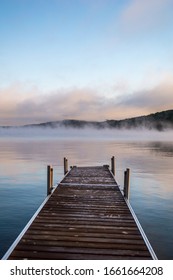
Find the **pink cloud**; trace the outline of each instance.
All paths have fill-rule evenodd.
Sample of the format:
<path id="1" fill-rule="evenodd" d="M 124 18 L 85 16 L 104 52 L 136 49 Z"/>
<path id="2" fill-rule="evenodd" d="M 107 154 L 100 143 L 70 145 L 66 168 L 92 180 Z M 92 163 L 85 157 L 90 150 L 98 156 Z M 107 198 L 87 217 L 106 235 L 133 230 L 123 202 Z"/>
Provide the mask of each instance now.
<path id="1" fill-rule="evenodd" d="M 163 25 L 165 19 L 166 20 L 167 19 L 169 11 L 171 8 L 172 4 L 173 4 L 171 0 L 130 0 L 129 3 L 122 12 L 120 20 L 122 28 L 127 32 L 139 32 L 147 30 L 150 30 L 147 28 L 151 28 L 161 24 Z"/>
<path id="2" fill-rule="evenodd" d="M 173 108 L 173 79 L 171 74 L 155 86 L 149 89 L 145 89 L 127 94 L 122 93 L 121 95 L 117 96 L 116 89 L 123 88 L 124 84 L 116 84 L 114 89 L 115 95 L 112 94 L 109 98 L 95 90 L 90 88 L 81 88 L 59 89 L 53 92 L 46 93 L 42 93 L 36 88 L 26 88 L 21 85 L 14 85 L 4 89 L 0 89 L 1 102 L 0 105 L 0 118 L 1 122 L 0 125 L 18 125 L 58 120 L 67 119 L 93 120 L 120 119 L 132 117 Z"/>

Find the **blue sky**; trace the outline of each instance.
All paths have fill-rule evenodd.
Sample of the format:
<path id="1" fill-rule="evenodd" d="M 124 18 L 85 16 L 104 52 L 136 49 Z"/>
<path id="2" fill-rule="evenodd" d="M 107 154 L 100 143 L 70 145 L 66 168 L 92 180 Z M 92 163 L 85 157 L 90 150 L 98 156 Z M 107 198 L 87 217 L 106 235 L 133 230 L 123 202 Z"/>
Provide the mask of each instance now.
<path id="1" fill-rule="evenodd" d="M 173 0 L 60 0 L 5 0 L 0 2 L 0 95 L 1 99 L 0 106 L 0 125 L 11 125 L 63 119 L 67 118 L 97 120 L 125 118 L 173 108 L 173 6 Z"/>

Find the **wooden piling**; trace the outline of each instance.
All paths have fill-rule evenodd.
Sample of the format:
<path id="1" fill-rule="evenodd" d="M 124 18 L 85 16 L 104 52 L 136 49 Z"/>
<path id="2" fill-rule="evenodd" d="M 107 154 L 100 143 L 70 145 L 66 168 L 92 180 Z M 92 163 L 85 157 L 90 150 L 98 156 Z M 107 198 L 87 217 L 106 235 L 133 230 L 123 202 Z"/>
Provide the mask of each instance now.
<path id="1" fill-rule="evenodd" d="M 65 156 L 64 159 L 64 176 L 68 171 L 68 160 Z"/>
<path id="2" fill-rule="evenodd" d="M 50 173 L 51 177 L 51 187 L 50 185 L 52 191 L 53 183 L 53 168 L 52 166 L 50 172 L 51 170 L 51 175 Z"/>
<path id="3" fill-rule="evenodd" d="M 51 194 L 51 193 L 53 186 L 53 167 L 49 165 L 47 167 L 47 195 Z"/>
<path id="4" fill-rule="evenodd" d="M 130 170 L 128 167 L 124 173 L 124 197 L 129 200 L 129 196 L 130 182 Z"/>
<path id="5" fill-rule="evenodd" d="M 50 170 L 53 169 L 49 164 L 47 167 L 47 194 L 48 196 L 51 192 L 52 186 L 52 177 L 51 172 L 53 175 L 53 171 Z"/>
<path id="6" fill-rule="evenodd" d="M 114 155 L 111 159 L 111 171 L 115 177 L 115 159 Z"/>

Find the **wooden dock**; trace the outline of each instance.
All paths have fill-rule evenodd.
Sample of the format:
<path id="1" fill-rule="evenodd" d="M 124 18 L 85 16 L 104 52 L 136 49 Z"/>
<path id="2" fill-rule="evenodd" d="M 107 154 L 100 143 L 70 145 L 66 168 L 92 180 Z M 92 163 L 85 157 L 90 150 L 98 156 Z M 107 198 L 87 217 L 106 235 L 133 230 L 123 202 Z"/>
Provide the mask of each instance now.
<path id="1" fill-rule="evenodd" d="M 50 195 L 24 230 L 3 258 L 6 259 L 14 260 L 21 259 L 30 259 L 34 260 L 39 259 L 46 259 L 79 260 L 103 259 L 107 260 L 118 259 L 155 259 L 156 257 L 131 208 L 128 202 L 124 197 L 117 184 L 112 173 L 107 166 L 102 166 L 98 167 L 73 167 Z"/>

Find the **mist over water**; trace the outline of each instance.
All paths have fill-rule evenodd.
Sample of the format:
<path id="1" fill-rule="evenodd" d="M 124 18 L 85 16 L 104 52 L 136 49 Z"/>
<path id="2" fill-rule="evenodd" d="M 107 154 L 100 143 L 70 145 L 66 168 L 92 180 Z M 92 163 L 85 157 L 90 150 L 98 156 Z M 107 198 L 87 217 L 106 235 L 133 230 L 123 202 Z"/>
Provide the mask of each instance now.
<path id="1" fill-rule="evenodd" d="M 173 187 L 172 189 L 173 175 L 172 169 L 173 163 L 173 150 L 172 131 L 166 131 L 162 132 L 154 131 L 140 130 L 90 129 L 67 129 L 61 128 L 57 129 L 13 128 L 8 130 L 1 129 L 0 134 L 0 242 L 0 256 L 2 256 L 29 220 L 46 196 L 46 169 L 48 164 L 53 165 L 54 171 L 54 185 L 63 178 L 63 157 L 66 156 L 69 160 L 69 165 L 74 165 L 81 166 L 110 164 L 110 158 L 114 155 L 116 159 L 116 178 L 122 189 L 124 179 L 123 177 L 124 171 L 128 166 L 131 170 L 131 178 L 130 201 L 159 259 L 173 259 L 173 243 L 172 239 L 173 225 L 172 219 L 173 213 Z"/>
<path id="2" fill-rule="evenodd" d="M 172 141 L 173 137 L 173 130 L 169 129 L 164 131 L 150 130 L 144 128 L 132 129 L 126 129 L 106 128 L 102 129 L 90 128 L 87 127 L 83 128 L 65 128 L 61 127 L 55 128 L 45 127 L 47 128 L 35 127 L 28 127 L 24 128 L 18 127 L 12 127 L 8 128 L 0 128 L 0 138 L 16 137 L 29 138 L 35 137 L 36 138 L 57 138 L 64 139 L 62 138 L 83 139 L 81 138 L 88 139 L 93 139 L 99 140 L 108 139 L 112 139 L 124 141 L 131 141 L 135 140 L 144 141 L 142 140 L 149 141 Z"/>

